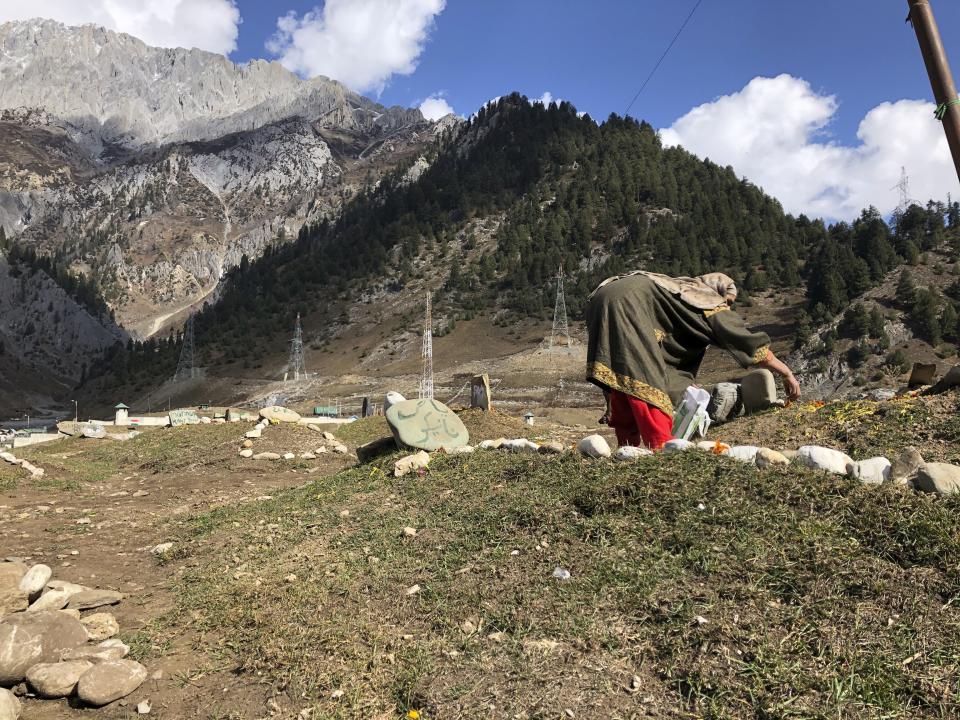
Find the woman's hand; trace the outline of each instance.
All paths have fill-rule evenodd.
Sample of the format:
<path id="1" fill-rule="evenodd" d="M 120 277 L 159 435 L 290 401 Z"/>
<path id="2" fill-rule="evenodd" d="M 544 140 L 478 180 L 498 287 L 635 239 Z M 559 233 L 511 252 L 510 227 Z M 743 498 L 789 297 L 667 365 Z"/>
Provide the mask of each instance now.
<path id="1" fill-rule="evenodd" d="M 768 369 L 782 376 L 787 399 L 792 402 L 798 400 L 801 395 L 801 388 L 798 381 L 789 367 L 775 356 L 772 351 L 768 351 L 766 358 L 756 365 Z"/>
<path id="2" fill-rule="evenodd" d="M 792 402 L 798 400 L 801 395 L 801 389 L 798 381 L 791 371 L 783 379 L 785 392 L 788 400 Z"/>

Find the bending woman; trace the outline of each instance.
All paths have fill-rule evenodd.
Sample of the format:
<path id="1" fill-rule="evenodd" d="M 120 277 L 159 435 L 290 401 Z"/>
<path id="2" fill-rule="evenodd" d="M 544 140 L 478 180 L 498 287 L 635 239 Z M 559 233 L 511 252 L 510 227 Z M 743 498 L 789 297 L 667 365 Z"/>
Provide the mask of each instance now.
<path id="1" fill-rule="evenodd" d="M 587 379 L 604 390 L 608 404 L 608 423 L 615 429 L 619 445 L 643 446 L 658 449 L 671 438 L 673 408 L 694 380 L 708 346 L 716 345 L 731 354 L 742 366 L 767 368 L 783 377 L 787 397 L 792 400 L 799 398 L 800 386 L 790 369 L 769 350 L 769 335 L 762 332 L 751 332 L 738 314 L 730 308 L 738 294 L 734 281 L 724 274 L 714 273 L 693 278 L 667 276 L 640 271 L 607 279 L 591 294 L 586 314 L 588 333 Z"/>

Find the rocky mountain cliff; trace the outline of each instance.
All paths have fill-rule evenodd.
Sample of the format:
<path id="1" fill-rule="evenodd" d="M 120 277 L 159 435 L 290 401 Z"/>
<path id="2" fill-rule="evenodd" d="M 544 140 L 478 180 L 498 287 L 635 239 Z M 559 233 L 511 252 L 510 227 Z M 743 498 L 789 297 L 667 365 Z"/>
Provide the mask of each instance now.
<path id="1" fill-rule="evenodd" d="M 0 416 L 46 408 L 53 397 L 73 387 L 83 379 L 92 360 L 118 342 L 125 342 L 129 335 L 107 315 L 99 316 L 73 298 L 46 273 L 26 263 L 13 261 L 0 249 Z"/>
<path id="2" fill-rule="evenodd" d="M 135 38 L 91 26 L 74 28 L 40 20 L 0 25 L 0 223 L 7 235 L 69 261 L 76 271 L 96 276 L 120 323 L 138 338 L 168 330 L 215 293 L 222 276 L 244 258 L 257 259 L 270 244 L 293 237 L 307 220 L 336 216 L 342 203 L 401 163 L 412 162 L 428 150 L 447 123 L 427 123 L 416 109 L 385 108 L 324 77 L 303 81 L 277 64 L 259 61 L 240 67 L 218 55 L 197 50 L 151 48 Z"/>
<path id="3" fill-rule="evenodd" d="M 322 76 L 304 81 L 275 62 L 257 61 L 238 66 L 219 54 L 193 49 L 151 47 L 131 36 L 91 25 L 69 27 L 52 20 L 38 20 L 0 24 L 0 108 L 41 108 L 69 123 L 76 140 L 99 153 L 114 145 L 131 150 L 177 142 L 214 139 L 232 133 L 251 130 L 293 116 L 311 117 L 328 126 L 375 135 L 422 121 L 419 110 L 395 107 L 387 109 Z"/>

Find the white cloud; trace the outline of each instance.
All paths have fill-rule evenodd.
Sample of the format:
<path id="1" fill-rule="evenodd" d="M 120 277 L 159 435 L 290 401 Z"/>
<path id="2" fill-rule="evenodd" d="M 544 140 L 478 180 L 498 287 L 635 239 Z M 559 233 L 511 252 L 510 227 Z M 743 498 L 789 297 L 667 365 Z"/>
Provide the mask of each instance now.
<path id="1" fill-rule="evenodd" d="M 324 5 L 300 16 L 292 11 L 277 20 L 277 33 L 267 42 L 267 50 L 278 56 L 284 66 L 304 76 L 326 75 L 359 92 L 374 91 L 380 94 L 393 74 L 407 75 L 415 70 L 436 16 L 443 10 L 446 0 L 326 0 Z"/>
<path id="2" fill-rule="evenodd" d="M 34 0 L 19 2 L 4 0 L 0 5 L 0 22 L 38 18 L 54 19 L 68 25 L 95 24 L 112 30 L 131 34 L 152 46 L 198 48 L 227 55 L 235 49 L 240 19 L 240 13 L 233 0 Z"/>
<path id="3" fill-rule="evenodd" d="M 741 90 L 695 108 L 660 132 L 665 145 L 679 145 L 700 156 L 731 167 L 778 199 L 789 212 L 835 219 L 854 219 L 864 207 L 873 205 L 886 215 L 898 204 L 898 193 L 890 189 L 898 182 L 902 165 L 910 176 L 911 194 L 916 200 L 944 199 L 949 191 L 960 197 L 960 187 L 940 122 L 933 117 L 934 104 L 916 100 L 887 101 L 870 110 L 860 123 L 857 134 L 860 143 L 851 147 L 831 141 L 825 130 L 839 108 L 835 97 L 816 93 L 806 81 L 785 74 L 774 78 L 756 77 Z"/>
<path id="4" fill-rule="evenodd" d="M 434 121 L 454 112 L 453 108 L 441 94 L 437 93 L 424 100 L 419 106 L 422 115 L 428 120 Z"/>

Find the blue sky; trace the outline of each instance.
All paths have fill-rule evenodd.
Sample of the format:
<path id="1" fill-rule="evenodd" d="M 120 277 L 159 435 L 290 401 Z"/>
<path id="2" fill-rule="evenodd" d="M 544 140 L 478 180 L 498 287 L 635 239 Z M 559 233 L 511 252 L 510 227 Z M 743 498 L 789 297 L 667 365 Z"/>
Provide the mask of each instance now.
<path id="1" fill-rule="evenodd" d="M 705 0 L 631 112 L 661 130 L 663 141 L 731 167 L 779 199 L 789 212 L 847 220 L 869 204 L 891 213 L 899 200 L 891 188 L 906 168 L 914 200 L 960 198 L 960 188 L 940 125 L 934 120 L 931 91 L 903 0 Z M 222 53 L 239 63 L 258 58 L 276 59 L 304 78 L 324 73 L 385 104 L 419 106 L 431 118 L 449 109 L 467 117 L 492 98 L 517 89 L 532 99 L 545 95 L 570 101 L 597 120 L 623 111 L 697 0 L 300 0 L 31 0 L 30 4 L 0 0 L 0 21 L 40 16 L 72 24 L 91 22 L 135 35 L 151 45 L 195 47 Z M 960 1 L 932 0 L 949 55 L 960 72 Z"/>
<path id="2" fill-rule="evenodd" d="M 432 31 L 412 76 L 395 75 L 378 99 L 385 104 L 412 105 L 440 90 L 457 113 L 470 114 L 492 97 L 517 89 L 534 98 L 548 91 L 600 119 L 623 110 L 691 8 L 694 0 L 594 0 L 585 3 L 566 0 L 448 0 Z M 799 3 L 780 0 L 705 0 L 631 113 L 663 128 L 696 105 L 740 89 L 755 76 L 787 73 L 807 80 L 816 91 L 837 95 L 840 105 L 830 130 L 842 142 L 853 142 L 858 124 L 868 110 L 881 102 L 905 98 L 930 99 L 931 93 L 913 31 L 905 22 L 907 4 L 899 0 L 807 0 Z M 275 29 L 279 9 L 307 12 L 319 3 L 290 0 L 281 5 L 240 0 L 241 23 L 234 61 L 269 56 L 263 45 Z M 948 51 L 960 71 L 960 3 L 944 0 L 933 3 Z"/>

